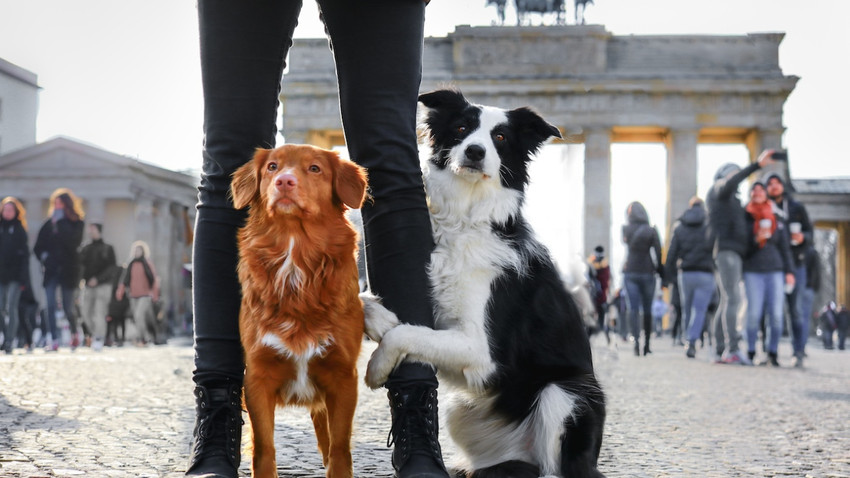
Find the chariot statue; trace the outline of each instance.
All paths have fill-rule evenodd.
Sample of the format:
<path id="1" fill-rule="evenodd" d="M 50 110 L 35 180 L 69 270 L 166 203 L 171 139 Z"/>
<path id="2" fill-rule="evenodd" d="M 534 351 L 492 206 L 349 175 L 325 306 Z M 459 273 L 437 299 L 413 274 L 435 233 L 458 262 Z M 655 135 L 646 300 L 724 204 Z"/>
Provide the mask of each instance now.
<path id="1" fill-rule="evenodd" d="M 553 19 L 553 23 L 557 25 L 562 25 L 566 23 L 566 11 L 565 0 L 514 0 L 517 16 L 517 26 L 527 25 L 531 23 L 531 15 L 540 14 L 542 24 L 547 24 L 547 18 Z M 495 5 L 497 12 L 497 25 L 504 25 L 505 21 L 505 11 L 508 0 L 486 0 L 486 5 Z M 585 24 L 584 12 L 587 4 L 593 2 L 593 0 L 574 0 L 575 15 L 575 24 Z"/>

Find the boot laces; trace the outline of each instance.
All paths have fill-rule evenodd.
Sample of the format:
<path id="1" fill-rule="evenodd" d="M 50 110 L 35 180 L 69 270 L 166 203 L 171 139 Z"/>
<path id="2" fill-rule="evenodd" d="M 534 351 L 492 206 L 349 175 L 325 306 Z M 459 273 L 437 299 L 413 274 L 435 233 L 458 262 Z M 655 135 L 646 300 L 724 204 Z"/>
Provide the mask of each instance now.
<path id="1" fill-rule="evenodd" d="M 431 455 L 441 457 L 441 452 L 438 440 L 437 409 L 436 391 L 427 389 L 414 389 L 402 391 L 391 391 L 393 407 L 393 420 L 387 439 L 387 447 L 397 446 L 402 448 L 405 455 L 419 451 Z"/>
<path id="2" fill-rule="evenodd" d="M 193 458 L 195 462 L 209 456 L 225 455 L 232 461 L 238 460 L 239 439 L 241 427 L 244 423 L 241 414 L 241 409 L 238 399 L 238 392 L 229 391 L 228 396 L 223 400 L 213 398 L 210 393 L 204 394 L 204 391 L 198 391 L 198 404 L 199 408 L 195 447 L 196 448 Z"/>

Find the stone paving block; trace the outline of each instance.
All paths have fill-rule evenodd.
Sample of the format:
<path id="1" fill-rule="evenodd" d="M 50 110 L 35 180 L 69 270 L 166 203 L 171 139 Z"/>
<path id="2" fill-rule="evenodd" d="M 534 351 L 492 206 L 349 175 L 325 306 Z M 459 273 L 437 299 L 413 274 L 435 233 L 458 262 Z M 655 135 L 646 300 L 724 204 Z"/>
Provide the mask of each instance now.
<path id="1" fill-rule="evenodd" d="M 608 413 L 599 468 L 609 477 L 748 477 L 753 476 L 850 477 L 850 352 L 826 351 L 815 342 L 810 346 L 805 370 L 791 369 L 790 345 L 784 340 L 780 348 L 781 369 L 710 364 L 707 349 L 700 349 L 696 360 L 685 359 L 683 349 L 672 347 L 669 339 L 656 340 L 650 357 L 634 357 L 630 344 L 616 340 L 609 346 L 601 336 L 592 338 L 596 371 L 608 397 Z M 67 477 L 180 477 L 185 469 L 193 420 L 192 349 L 184 342 L 162 347 L 106 349 L 98 354 L 87 349 L 0 356 L 0 477 L 18 478 Z M 355 477 L 376 478 L 392 476 L 390 450 L 385 447 L 390 422 L 385 392 L 361 385 L 352 441 Z M 325 476 L 307 410 L 293 408 L 278 410 L 275 431 L 280 477 L 312 478 Z M 440 437 L 448 463 L 458 453 L 444 428 Z M 366 341 L 360 365 L 362 370 L 375 344 Z M 250 455 L 244 454 L 240 472 L 248 477 Z M 440 389 L 440 400 L 443 404 L 450 392 Z"/>

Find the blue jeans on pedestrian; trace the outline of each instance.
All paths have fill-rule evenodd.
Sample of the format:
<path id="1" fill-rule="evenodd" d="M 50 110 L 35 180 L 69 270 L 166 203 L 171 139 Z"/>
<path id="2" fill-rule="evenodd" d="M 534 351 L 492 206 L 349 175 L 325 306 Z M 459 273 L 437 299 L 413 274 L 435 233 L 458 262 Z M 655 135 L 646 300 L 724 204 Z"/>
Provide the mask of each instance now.
<path id="1" fill-rule="evenodd" d="M 650 273 L 624 273 L 624 283 L 627 295 L 627 307 L 631 331 L 637 343 L 640 336 L 640 330 L 638 327 L 638 310 L 642 308 L 643 314 L 643 327 L 646 341 L 648 342 L 652 329 L 652 304 L 654 297 L 656 286 L 656 279 L 654 274 Z"/>
<path id="2" fill-rule="evenodd" d="M 755 352 L 761 317 L 766 313 L 767 321 L 767 348 L 769 353 L 776 354 L 783 329 L 784 281 L 784 273 L 780 271 L 774 272 L 743 272 L 748 305 L 747 312 L 747 331 L 748 352 Z"/>
<path id="3" fill-rule="evenodd" d="M 715 289 L 715 279 L 713 273 L 700 271 L 682 271 L 679 275 L 679 282 L 680 298 L 682 306 L 682 330 L 686 331 L 689 342 L 693 343 L 701 336 L 705 321 L 706 314 Z"/>
<path id="4" fill-rule="evenodd" d="M 18 309 L 21 292 L 20 283 L 13 281 L 4 284 L 0 283 L 0 328 L 4 333 L 4 338 L 3 349 L 8 352 L 12 350 L 13 341 L 17 335 L 19 322 L 19 316 Z M 8 325 L 6 325 L 5 318 L 8 317 Z"/>
<path id="5" fill-rule="evenodd" d="M 807 298 L 805 285 L 807 281 L 807 273 L 805 265 L 801 265 L 795 269 L 795 286 L 793 291 L 789 298 L 789 309 L 794 306 L 794 310 L 789 310 L 791 317 L 791 326 L 793 350 L 795 356 L 799 356 L 803 354 L 809 333 L 809 329 L 811 310 L 814 299 L 814 292 L 809 289 L 811 293 Z"/>
<path id="6" fill-rule="evenodd" d="M 76 318 L 74 314 L 74 295 L 77 289 L 63 286 L 56 280 L 51 280 L 45 284 L 47 319 L 47 325 L 53 341 L 57 344 L 61 339 L 61 335 L 58 328 L 56 316 L 57 306 L 57 291 L 60 291 L 62 298 L 62 308 L 69 323 L 70 331 L 73 337 L 77 330 Z"/>

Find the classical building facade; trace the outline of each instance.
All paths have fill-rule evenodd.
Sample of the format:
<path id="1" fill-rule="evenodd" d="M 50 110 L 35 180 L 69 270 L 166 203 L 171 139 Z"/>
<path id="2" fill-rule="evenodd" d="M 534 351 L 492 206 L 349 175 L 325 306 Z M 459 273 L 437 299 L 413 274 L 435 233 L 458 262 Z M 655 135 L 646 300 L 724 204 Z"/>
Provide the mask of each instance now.
<path id="1" fill-rule="evenodd" d="M 0 197 L 13 196 L 20 199 L 27 211 L 30 243 L 34 245 L 39 229 L 46 219 L 50 195 L 57 187 L 69 188 L 82 199 L 86 223 L 103 223 L 104 241 L 114 246 L 119 264 L 128 262 L 131 242 L 142 239 L 150 245 L 153 262 L 161 279 L 164 310 L 178 320 L 176 325 L 188 327 L 181 322 L 190 308 L 186 279 L 189 271 L 185 266 L 191 262 L 192 227 L 196 201 L 198 180 L 196 176 L 168 170 L 67 138 L 59 137 L 0 156 Z M 43 305 L 43 293 L 40 289 L 42 271 L 34 257 L 31 261 L 33 284 Z M 87 232 L 83 244 L 90 240 Z"/>
<path id="2" fill-rule="evenodd" d="M 10 152 L 17 149 L 35 144 L 36 138 L 36 120 L 38 108 L 38 92 L 37 75 L 31 72 L 0 58 L 0 155 Z"/>
<path id="3" fill-rule="evenodd" d="M 538 27 L 459 27 L 446 37 L 425 39 L 422 91 L 449 85 L 456 86 L 475 102 L 511 108 L 529 104 L 562 130 L 566 143 L 584 143 L 584 251 L 599 243 L 611 246 L 611 144 L 622 142 L 652 142 L 665 144 L 667 152 L 667 228 L 686 209 L 689 198 L 697 194 L 697 148 L 699 144 L 740 143 L 747 147 L 751 161 L 765 148 L 783 148 L 783 105 L 799 79 L 781 72 L 778 50 L 784 35 L 778 32 L 729 36 L 698 35 L 616 36 L 597 25 Z M 345 144 L 340 122 L 335 69 L 326 39 L 296 40 L 290 52 L 290 70 L 284 77 L 281 98 L 284 112 L 282 132 L 288 142 L 306 142 L 326 147 Z M 813 219 L 823 221 L 835 211 L 820 217 L 817 207 Z M 842 224 L 850 220 L 849 215 L 836 212 Z M 847 299 L 847 286 L 838 295 Z"/>

